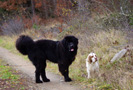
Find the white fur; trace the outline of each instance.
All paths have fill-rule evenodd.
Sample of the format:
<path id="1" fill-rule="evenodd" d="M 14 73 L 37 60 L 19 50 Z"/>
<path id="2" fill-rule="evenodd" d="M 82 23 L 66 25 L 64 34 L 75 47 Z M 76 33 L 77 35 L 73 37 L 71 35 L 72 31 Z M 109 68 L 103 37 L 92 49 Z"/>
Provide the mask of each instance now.
<path id="1" fill-rule="evenodd" d="M 88 78 L 91 78 L 91 73 L 94 72 L 99 72 L 99 62 L 97 58 L 95 53 L 91 53 L 87 56 L 86 60 L 86 64 L 88 76 Z M 94 56 L 91 58 L 92 62 L 90 63 L 88 60 L 90 56 Z"/>

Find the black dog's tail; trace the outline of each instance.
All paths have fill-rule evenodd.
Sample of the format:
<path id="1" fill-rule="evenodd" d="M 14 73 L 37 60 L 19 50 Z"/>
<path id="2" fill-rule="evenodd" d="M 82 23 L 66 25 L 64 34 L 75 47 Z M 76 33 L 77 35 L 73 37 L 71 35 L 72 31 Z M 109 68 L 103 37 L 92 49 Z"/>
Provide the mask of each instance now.
<path id="1" fill-rule="evenodd" d="M 34 47 L 34 41 L 33 41 L 31 37 L 30 39 L 30 37 L 25 35 L 21 35 L 16 41 L 16 47 L 18 51 L 24 55 L 27 55 L 29 51 L 31 51 Z"/>

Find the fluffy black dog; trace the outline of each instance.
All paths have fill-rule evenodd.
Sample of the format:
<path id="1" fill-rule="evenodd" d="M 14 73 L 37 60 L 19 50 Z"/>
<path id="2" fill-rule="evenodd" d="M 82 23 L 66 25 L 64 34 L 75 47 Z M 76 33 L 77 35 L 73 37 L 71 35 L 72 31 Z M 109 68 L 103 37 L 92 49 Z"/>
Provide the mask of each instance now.
<path id="1" fill-rule="evenodd" d="M 16 47 L 18 51 L 24 55 L 28 55 L 28 57 L 32 62 L 36 69 L 35 74 L 36 79 L 36 83 L 42 83 L 41 79 L 40 81 L 40 75 L 42 78 L 43 82 L 48 82 L 50 81 L 46 76 L 45 70 L 46 66 L 46 60 L 48 60 L 55 63 L 58 63 L 59 70 L 64 77 L 65 81 L 67 82 L 71 81 L 71 78 L 69 76 L 69 67 L 72 63 L 74 60 L 77 53 L 78 45 L 78 39 L 76 37 L 72 36 L 68 36 L 64 37 L 64 39 L 60 41 L 44 40 L 33 41 L 29 36 L 22 35 L 17 39 L 16 43 Z"/>

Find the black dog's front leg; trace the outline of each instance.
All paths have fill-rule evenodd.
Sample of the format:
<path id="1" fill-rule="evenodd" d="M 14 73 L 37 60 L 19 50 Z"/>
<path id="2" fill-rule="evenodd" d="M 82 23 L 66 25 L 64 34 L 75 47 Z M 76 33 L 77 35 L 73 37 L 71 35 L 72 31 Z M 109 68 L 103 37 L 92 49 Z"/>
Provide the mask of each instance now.
<path id="1" fill-rule="evenodd" d="M 46 69 L 46 63 L 44 62 L 40 62 L 36 67 L 36 72 L 35 73 L 36 79 L 36 83 L 42 83 L 41 79 L 40 81 L 40 75 L 42 78 L 43 82 L 49 82 L 50 81 L 46 76 L 45 67 Z"/>
<path id="2" fill-rule="evenodd" d="M 65 66 L 61 64 L 61 66 L 59 63 L 58 67 L 59 65 L 59 70 L 64 77 L 65 81 L 68 82 L 72 81 L 70 77 L 69 76 L 69 66 Z"/>

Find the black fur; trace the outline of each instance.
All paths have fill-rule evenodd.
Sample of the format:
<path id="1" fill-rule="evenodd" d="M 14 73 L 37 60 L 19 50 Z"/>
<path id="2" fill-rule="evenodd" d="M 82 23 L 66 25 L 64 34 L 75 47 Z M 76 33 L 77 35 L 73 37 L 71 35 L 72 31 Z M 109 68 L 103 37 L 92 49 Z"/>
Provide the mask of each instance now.
<path id="1" fill-rule="evenodd" d="M 64 78 L 66 82 L 71 81 L 71 78 L 69 76 L 69 67 L 72 63 L 74 60 L 77 53 L 78 45 L 78 39 L 76 37 L 72 36 L 68 36 L 64 37 L 64 39 L 60 41 L 44 40 L 33 41 L 29 36 L 28 36 L 23 35 L 19 37 L 16 42 L 16 47 L 18 51 L 24 55 L 28 55 L 29 58 L 32 62 L 36 69 L 35 75 L 36 79 L 36 83 L 42 83 L 41 79 L 40 81 L 40 76 L 41 76 L 43 81 L 45 82 L 49 82 L 50 81 L 46 76 L 45 70 L 46 66 L 46 60 L 48 60 L 50 61 L 58 64 L 59 70 L 64 77 Z"/>

